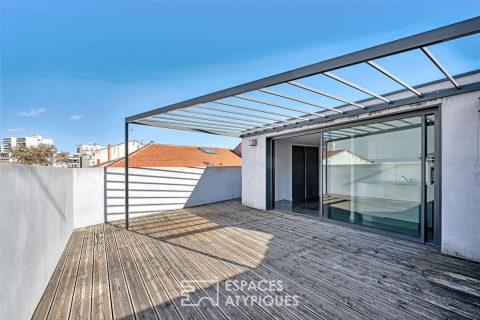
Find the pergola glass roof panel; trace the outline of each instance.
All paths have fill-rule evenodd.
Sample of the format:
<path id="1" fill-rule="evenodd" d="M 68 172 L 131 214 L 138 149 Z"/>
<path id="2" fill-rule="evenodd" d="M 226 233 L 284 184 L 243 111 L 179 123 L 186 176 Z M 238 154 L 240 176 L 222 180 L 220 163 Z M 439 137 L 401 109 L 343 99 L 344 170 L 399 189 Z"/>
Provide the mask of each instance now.
<path id="1" fill-rule="evenodd" d="M 441 94 L 445 96 L 479 89 L 480 83 L 476 82 L 460 85 L 453 75 L 459 72 L 476 71 L 480 67 L 479 48 L 480 17 L 468 20 L 327 60 L 178 103 L 146 112 L 126 118 L 126 124 L 130 123 L 174 129 L 241 137 L 255 133 L 277 131 L 363 113 L 384 108 L 435 98 Z M 451 88 L 428 92 L 420 84 L 429 81 L 449 81 Z M 392 91 L 409 93 L 406 98 L 396 99 L 388 97 Z M 389 127 L 396 127 L 409 124 L 397 121 Z M 356 132 L 375 130 L 373 125 L 368 129 L 357 128 Z"/>

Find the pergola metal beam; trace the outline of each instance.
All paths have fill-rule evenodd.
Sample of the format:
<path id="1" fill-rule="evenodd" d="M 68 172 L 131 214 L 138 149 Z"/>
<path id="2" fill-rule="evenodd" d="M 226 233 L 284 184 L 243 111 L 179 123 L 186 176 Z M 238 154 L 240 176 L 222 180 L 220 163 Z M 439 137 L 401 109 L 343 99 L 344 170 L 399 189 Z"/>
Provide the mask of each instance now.
<path id="1" fill-rule="evenodd" d="M 155 118 L 163 120 L 168 120 L 172 121 L 190 123 L 194 124 L 207 125 L 213 125 L 219 127 L 232 128 L 236 128 L 242 130 L 248 129 L 251 127 L 246 127 L 234 125 L 229 125 L 220 123 L 212 122 L 199 121 L 195 120 L 182 119 L 171 117 L 163 114 L 159 116 L 154 116 L 151 118 Z"/>
<path id="2" fill-rule="evenodd" d="M 370 105 L 365 109 L 354 109 L 349 112 L 348 116 L 353 117 L 365 114 L 370 114 L 375 111 L 389 109 L 406 105 L 415 104 L 422 102 L 451 96 L 480 90 L 480 82 L 476 82 L 474 83 L 462 85 L 461 89 L 451 88 L 438 90 L 430 92 L 424 92 L 421 97 L 416 96 L 412 96 L 393 101 L 392 103 L 381 102 L 376 104 Z M 344 118 L 344 115 L 337 114 L 333 114 L 326 118 L 322 118 L 308 119 L 310 120 L 293 125 L 286 125 L 281 130 L 285 130 L 299 128 L 308 125 L 312 125 L 328 122 L 339 119 Z M 263 132 L 264 134 L 280 131 L 280 130 L 266 128 Z M 242 138 L 251 136 L 254 134 L 243 134 Z M 373 115 L 374 118 L 378 116 Z"/>
<path id="3" fill-rule="evenodd" d="M 248 106 L 240 105 L 222 100 L 218 100 L 218 101 L 211 102 L 213 103 L 228 106 L 229 106 L 242 109 L 250 110 L 263 113 L 279 116 L 289 118 L 295 118 L 297 119 L 304 120 L 304 118 L 296 116 L 288 115 L 287 114 L 270 111 L 263 110 L 258 108 Z M 289 122 L 295 123 L 295 121 L 291 121 Z M 288 119 L 283 121 L 288 122 Z"/>
<path id="4" fill-rule="evenodd" d="M 277 103 L 255 98 L 243 95 L 237 95 L 233 97 L 235 97 L 241 99 L 258 103 L 283 109 L 297 112 L 305 114 L 310 115 L 318 116 L 319 115 L 314 113 L 303 109 L 301 109 L 294 107 L 286 106 L 281 104 L 277 104 Z"/>
<path id="5" fill-rule="evenodd" d="M 165 128 L 194 132 L 210 133 L 211 134 L 227 136 L 234 137 L 239 137 L 239 135 L 237 134 L 233 134 L 229 132 L 225 132 L 220 130 L 216 130 L 196 129 L 191 127 L 178 125 L 171 125 L 159 123 L 156 123 L 156 121 L 151 121 L 143 119 L 139 120 L 137 120 L 131 123 L 137 124 Z"/>
<path id="6" fill-rule="evenodd" d="M 210 130 L 220 132 L 230 133 L 236 136 L 238 136 L 243 133 L 242 131 L 234 130 L 229 130 L 222 128 L 207 126 L 198 125 L 194 124 L 190 124 L 178 122 L 172 122 L 154 121 L 160 123 L 158 124 L 172 125 L 188 127 L 193 129 L 202 130 Z"/>
<path id="7" fill-rule="evenodd" d="M 146 120 L 157 121 L 155 122 L 166 124 L 170 124 L 188 126 L 194 128 L 203 128 L 219 130 L 227 132 L 231 132 L 240 133 L 244 131 L 243 129 L 227 128 L 221 127 L 211 124 L 205 124 L 191 123 L 187 121 L 174 121 L 166 119 L 155 120 L 158 119 L 157 117 L 151 117 L 157 119 L 153 120 L 155 119 L 148 118 L 144 120 Z"/>
<path id="8" fill-rule="evenodd" d="M 233 125 L 243 126 L 247 128 L 253 128 L 252 125 L 248 125 L 244 123 L 233 121 L 229 121 L 220 119 L 216 119 L 198 116 L 188 115 L 179 114 L 172 112 L 168 112 L 170 113 L 165 113 L 164 115 L 172 116 L 181 118 L 192 119 L 204 120 L 218 122 L 229 124 L 235 124 Z M 181 112 L 188 113 L 188 111 L 178 110 L 176 110 Z"/>
<path id="9" fill-rule="evenodd" d="M 201 103 L 205 103 L 221 99 L 272 86 L 290 81 L 327 72 L 333 70 L 400 53 L 471 35 L 480 32 L 480 17 L 476 17 L 471 19 L 460 22 L 393 41 L 384 44 L 361 50 L 313 64 L 278 74 L 230 88 L 167 106 L 155 109 L 125 118 L 125 121 L 128 122 L 195 105 Z"/>
<path id="10" fill-rule="evenodd" d="M 384 101 L 385 102 L 389 103 L 391 101 L 390 100 L 378 94 L 372 92 L 358 85 L 340 77 L 330 72 L 324 72 L 323 74 L 328 77 L 329 77 L 346 85 L 356 89 L 365 93 L 371 96 L 379 99 Z"/>
<path id="11" fill-rule="evenodd" d="M 262 115 L 258 115 L 254 114 L 228 110 L 223 109 L 204 105 L 195 105 L 194 107 L 202 109 L 205 109 L 224 113 L 231 114 L 235 114 L 254 118 L 258 118 L 275 121 L 276 122 L 282 122 L 297 123 L 294 121 L 286 120 Z"/>
<path id="12" fill-rule="evenodd" d="M 276 91 L 264 88 L 257 91 L 259 91 L 286 99 L 298 102 L 316 107 L 321 108 L 325 110 L 332 111 L 339 113 L 343 113 L 343 111 L 333 108 L 319 104 L 315 102 L 308 101 L 295 97 Z"/>
<path id="13" fill-rule="evenodd" d="M 418 96 L 421 96 L 421 93 L 391 73 L 373 61 L 367 61 L 367 64 L 374 68 L 396 82 L 412 92 Z"/>
<path id="14" fill-rule="evenodd" d="M 438 60 L 426 47 L 422 47 L 421 49 L 424 54 L 433 62 L 436 66 L 448 79 L 458 90 L 460 87 L 459 85 Z"/>
<path id="15" fill-rule="evenodd" d="M 289 84 L 303 89 L 309 91 L 325 96 L 329 98 L 355 106 L 359 108 L 366 108 L 362 105 L 348 100 L 319 90 L 303 84 L 295 81 L 288 81 Z"/>
<path id="16" fill-rule="evenodd" d="M 213 117 L 224 118 L 242 121 L 247 122 L 263 124 L 270 124 L 270 123 L 263 121 L 255 120 L 244 118 L 237 117 L 224 115 L 217 114 L 206 112 L 193 110 L 189 109 L 184 109 L 186 110 L 178 110 L 180 111 L 189 113 L 193 113 L 197 114 L 210 116 Z"/>

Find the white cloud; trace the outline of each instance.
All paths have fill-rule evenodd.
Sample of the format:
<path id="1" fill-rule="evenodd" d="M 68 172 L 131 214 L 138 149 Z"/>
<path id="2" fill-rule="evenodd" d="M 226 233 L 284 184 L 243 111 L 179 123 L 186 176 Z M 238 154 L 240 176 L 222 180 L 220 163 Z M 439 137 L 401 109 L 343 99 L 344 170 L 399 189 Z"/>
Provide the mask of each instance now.
<path id="1" fill-rule="evenodd" d="M 69 116 L 69 119 L 74 121 L 79 120 L 84 117 L 82 116 L 84 115 L 72 114 L 73 115 Z"/>
<path id="2" fill-rule="evenodd" d="M 25 111 L 19 112 L 16 114 L 21 117 L 36 117 L 40 115 L 42 113 L 44 113 L 48 111 L 46 108 L 39 108 L 37 109 L 33 109 L 29 111 Z"/>
<path id="3" fill-rule="evenodd" d="M 19 127 L 21 128 L 7 128 L 5 129 L 9 132 L 21 132 L 27 130 L 23 127 Z"/>

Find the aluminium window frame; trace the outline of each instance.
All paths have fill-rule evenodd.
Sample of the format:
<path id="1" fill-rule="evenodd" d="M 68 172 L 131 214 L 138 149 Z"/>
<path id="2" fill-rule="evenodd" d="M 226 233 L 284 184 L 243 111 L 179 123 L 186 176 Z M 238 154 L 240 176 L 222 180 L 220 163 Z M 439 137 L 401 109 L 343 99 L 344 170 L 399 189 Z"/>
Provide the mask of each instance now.
<path id="1" fill-rule="evenodd" d="M 266 190 L 266 206 L 267 210 L 273 210 L 318 220 L 359 230 L 366 231 L 382 235 L 432 246 L 437 250 L 441 250 L 441 210 L 442 206 L 441 189 L 441 179 L 442 175 L 441 160 L 441 103 L 438 103 L 414 110 L 404 110 L 384 115 L 379 115 L 366 119 L 349 121 L 341 124 L 334 124 L 320 128 L 306 130 L 288 134 L 283 134 L 272 136 L 266 138 L 267 143 Z M 417 116 L 421 117 L 421 183 L 420 236 L 414 237 L 395 232 L 368 226 L 360 225 L 329 218 L 323 211 L 323 194 L 325 178 L 323 161 L 324 157 L 324 151 L 323 134 L 328 131 L 340 129 L 347 129 L 357 126 L 366 125 L 407 118 Z M 275 208 L 275 197 L 274 193 L 275 187 L 275 155 L 272 151 L 275 140 L 279 140 L 293 137 L 309 135 L 321 133 L 320 150 L 321 148 L 320 167 L 320 203 L 319 214 L 315 216 L 311 215 L 307 215 L 282 209 Z M 425 191 L 426 187 L 425 178 L 425 160 L 426 156 L 425 151 L 426 135 L 425 116 L 435 114 L 435 175 L 434 198 L 434 233 L 435 237 L 433 243 L 427 243 L 425 240 L 425 224 L 426 202 Z"/>

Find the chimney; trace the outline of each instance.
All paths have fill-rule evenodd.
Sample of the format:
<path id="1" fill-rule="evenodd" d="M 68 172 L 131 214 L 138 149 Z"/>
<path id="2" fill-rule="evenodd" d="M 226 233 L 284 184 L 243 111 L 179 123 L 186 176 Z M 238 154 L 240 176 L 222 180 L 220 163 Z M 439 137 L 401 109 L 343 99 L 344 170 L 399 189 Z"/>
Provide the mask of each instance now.
<path id="1" fill-rule="evenodd" d="M 108 144 L 108 162 L 112 161 L 111 160 L 111 146 L 112 145 Z"/>

